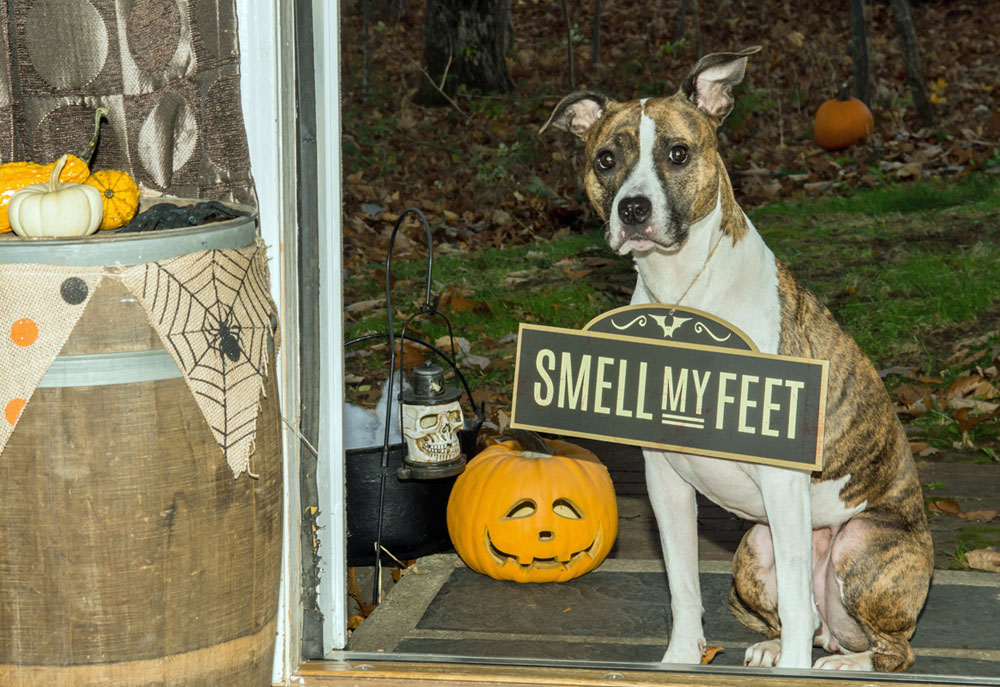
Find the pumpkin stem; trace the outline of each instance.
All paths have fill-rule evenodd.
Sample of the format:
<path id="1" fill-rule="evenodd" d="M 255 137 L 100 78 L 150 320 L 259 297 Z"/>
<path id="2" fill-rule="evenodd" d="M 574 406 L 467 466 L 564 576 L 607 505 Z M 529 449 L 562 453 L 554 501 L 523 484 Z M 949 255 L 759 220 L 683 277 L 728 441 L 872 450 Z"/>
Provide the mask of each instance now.
<path id="1" fill-rule="evenodd" d="M 522 454 L 529 453 L 537 454 L 550 457 L 556 455 L 549 445 L 540 435 L 533 431 L 527 430 L 509 428 L 503 434 L 503 439 L 511 439 L 517 442 L 521 448 Z"/>
<path id="2" fill-rule="evenodd" d="M 63 154 L 53 167 L 48 184 L 50 192 L 58 191 L 62 185 L 59 179 L 61 173 L 68 159 L 68 154 Z"/>
<path id="3" fill-rule="evenodd" d="M 102 118 L 108 114 L 107 108 L 100 106 L 95 110 L 94 127 L 94 132 L 88 145 L 79 156 L 89 167 L 99 139 L 100 128 Z"/>
<path id="4" fill-rule="evenodd" d="M 851 98 L 848 82 L 842 82 L 840 93 L 838 98 L 840 102 L 846 102 L 852 99 Z"/>

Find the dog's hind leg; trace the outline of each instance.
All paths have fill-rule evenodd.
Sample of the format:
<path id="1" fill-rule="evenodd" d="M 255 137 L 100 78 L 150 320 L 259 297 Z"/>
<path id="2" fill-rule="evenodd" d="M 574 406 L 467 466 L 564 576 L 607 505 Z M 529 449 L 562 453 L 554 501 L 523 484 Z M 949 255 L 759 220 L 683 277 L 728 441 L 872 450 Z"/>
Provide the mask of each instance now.
<path id="1" fill-rule="evenodd" d="M 746 532 L 734 556 L 733 563 L 733 582 L 729 596 L 729 610 L 748 628 L 772 639 L 780 636 L 780 621 L 778 617 L 774 554 L 771 545 L 769 528 L 758 523 Z"/>
<path id="2" fill-rule="evenodd" d="M 909 643 L 926 596 L 933 566 L 929 532 L 918 522 L 910 527 L 896 514 L 886 511 L 872 510 L 858 515 L 842 527 L 832 544 L 830 573 L 838 593 L 827 595 L 828 615 L 831 633 L 845 654 L 825 657 L 816 661 L 815 668 L 869 670 L 888 672 L 904 670 L 914 663 L 914 653 Z M 880 552 L 878 557 L 871 556 L 872 551 Z"/>
<path id="3" fill-rule="evenodd" d="M 770 530 L 766 525 L 758 524 L 746 532 L 734 556 L 733 563 L 733 583 L 730 589 L 729 600 L 730 611 L 748 628 L 766 636 L 767 640 L 753 644 L 745 653 L 743 665 L 762 666 L 774 666 L 780 657 L 780 640 L 781 624 L 778 614 L 775 563 Z"/>

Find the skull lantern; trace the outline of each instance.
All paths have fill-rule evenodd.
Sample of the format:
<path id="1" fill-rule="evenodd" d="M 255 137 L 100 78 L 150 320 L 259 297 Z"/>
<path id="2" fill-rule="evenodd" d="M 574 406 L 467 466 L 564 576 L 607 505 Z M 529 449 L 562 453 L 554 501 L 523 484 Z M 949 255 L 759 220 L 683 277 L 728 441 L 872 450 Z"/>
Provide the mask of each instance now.
<path id="1" fill-rule="evenodd" d="M 524 582 L 560 582 L 575 578 L 597 567 L 609 552 L 616 538 L 618 526 L 615 492 L 607 469 L 594 454 L 569 442 L 550 440 L 549 444 L 555 455 L 523 451 L 518 441 L 507 441 L 487 448 L 471 461 L 452 489 L 447 510 L 448 531 L 455 549 L 470 568 L 496 579 Z"/>
<path id="2" fill-rule="evenodd" d="M 402 393 L 402 432 L 408 447 L 408 452 L 403 465 L 398 471 L 399 479 L 430 479 L 446 477 L 461 473 L 465 466 L 465 458 L 461 453 L 459 438 L 457 432 L 464 426 L 464 419 L 459 401 L 461 391 L 444 385 L 443 370 L 429 361 L 415 368 L 412 388 Z"/>

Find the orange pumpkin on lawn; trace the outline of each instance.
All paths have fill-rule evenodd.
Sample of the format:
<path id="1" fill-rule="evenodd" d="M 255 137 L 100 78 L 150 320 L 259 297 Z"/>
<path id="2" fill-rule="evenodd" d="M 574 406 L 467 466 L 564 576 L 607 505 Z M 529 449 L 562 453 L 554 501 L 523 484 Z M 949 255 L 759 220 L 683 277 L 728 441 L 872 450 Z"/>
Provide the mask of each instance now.
<path id="1" fill-rule="evenodd" d="M 874 128 L 874 120 L 871 112 L 864 102 L 856 98 L 849 98 L 845 91 L 839 99 L 830 99 L 823 103 L 817 111 L 814 122 L 814 136 L 817 143 L 825 149 L 831 151 L 844 149 L 862 140 L 872 133 Z"/>

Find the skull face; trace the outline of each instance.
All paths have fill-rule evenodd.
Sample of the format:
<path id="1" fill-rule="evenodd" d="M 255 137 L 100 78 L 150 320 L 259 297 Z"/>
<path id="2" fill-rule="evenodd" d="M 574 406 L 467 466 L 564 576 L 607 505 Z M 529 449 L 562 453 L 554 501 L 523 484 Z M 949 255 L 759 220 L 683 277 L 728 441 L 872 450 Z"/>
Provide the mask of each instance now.
<path id="1" fill-rule="evenodd" d="M 403 433 L 409 448 L 408 461 L 426 463 L 443 463 L 458 459 L 460 455 L 460 445 L 457 432 L 465 424 L 459 401 L 444 404 L 427 406 L 403 404 L 402 411 Z"/>

